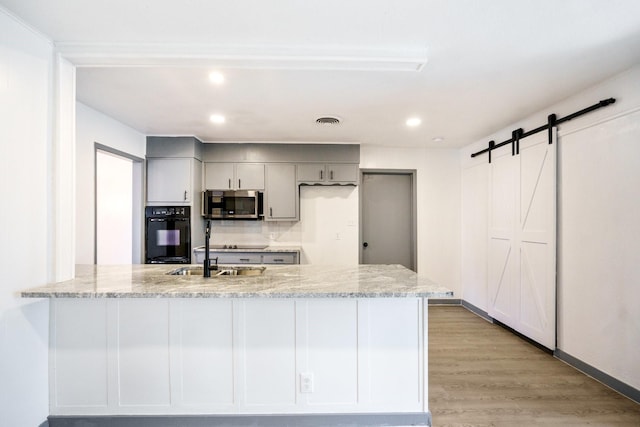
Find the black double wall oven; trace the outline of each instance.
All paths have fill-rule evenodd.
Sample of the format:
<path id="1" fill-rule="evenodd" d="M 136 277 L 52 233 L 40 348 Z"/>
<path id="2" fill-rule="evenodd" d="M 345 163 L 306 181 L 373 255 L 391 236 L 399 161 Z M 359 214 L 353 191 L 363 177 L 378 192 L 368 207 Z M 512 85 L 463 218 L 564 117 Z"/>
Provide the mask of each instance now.
<path id="1" fill-rule="evenodd" d="M 191 253 L 190 206 L 146 206 L 145 211 L 145 263 L 150 264 L 191 264 Z"/>

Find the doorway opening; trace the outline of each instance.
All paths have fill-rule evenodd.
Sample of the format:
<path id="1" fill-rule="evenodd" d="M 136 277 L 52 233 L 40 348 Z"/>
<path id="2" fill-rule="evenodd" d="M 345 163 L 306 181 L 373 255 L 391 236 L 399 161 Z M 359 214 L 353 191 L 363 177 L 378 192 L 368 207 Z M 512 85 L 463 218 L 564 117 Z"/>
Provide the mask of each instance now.
<path id="1" fill-rule="evenodd" d="M 95 142 L 95 241 L 94 260 L 95 264 L 138 264 L 142 262 L 143 222 L 143 159 L 122 152 Z"/>
<path id="2" fill-rule="evenodd" d="M 412 270 L 417 272 L 417 245 L 416 170 L 360 169 L 360 264 L 400 264 Z"/>

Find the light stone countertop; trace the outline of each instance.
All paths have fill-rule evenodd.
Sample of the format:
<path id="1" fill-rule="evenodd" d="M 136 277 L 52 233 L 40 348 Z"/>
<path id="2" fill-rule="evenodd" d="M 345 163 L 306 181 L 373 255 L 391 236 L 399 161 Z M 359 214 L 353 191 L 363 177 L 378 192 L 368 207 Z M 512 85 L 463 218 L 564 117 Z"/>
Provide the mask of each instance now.
<path id="1" fill-rule="evenodd" d="M 452 292 L 400 265 L 364 265 L 342 266 L 298 265 L 268 265 L 262 276 L 225 276 L 206 278 L 199 276 L 174 276 L 165 273 L 185 265 L 165 264 L 155 265 L 77 265 L 74 279 L 21 291 L 20 296 L 30 298 L 358 298 L 411 297 L 444 298 L 453 296 Z"/>

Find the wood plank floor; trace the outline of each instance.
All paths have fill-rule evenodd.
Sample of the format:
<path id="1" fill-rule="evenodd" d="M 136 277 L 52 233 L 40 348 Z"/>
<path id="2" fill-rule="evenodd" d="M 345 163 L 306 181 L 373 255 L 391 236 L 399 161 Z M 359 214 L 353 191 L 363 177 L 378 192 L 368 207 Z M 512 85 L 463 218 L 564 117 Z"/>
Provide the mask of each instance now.
<path id="1" fill-rule="evenodd" d="M 503 328 L 488 322 L 460 306 L 429 306 L 429 408 L 432 414 L 434 427 L 456 426 L 491 427 L 562 426 L 626 426 L 640 427 L 640 405 L 619 394 L 518 337 Z"/>

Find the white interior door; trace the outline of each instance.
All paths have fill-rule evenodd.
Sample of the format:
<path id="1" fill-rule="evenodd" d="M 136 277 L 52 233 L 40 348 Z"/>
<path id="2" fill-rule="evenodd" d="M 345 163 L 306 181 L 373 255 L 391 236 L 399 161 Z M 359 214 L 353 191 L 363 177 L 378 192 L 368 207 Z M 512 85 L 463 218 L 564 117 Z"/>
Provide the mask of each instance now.
<path id="1" fill-rule="evenodd" d="M 129 159 L 100 150 L 96 150 L 96 264 L 131 264 L 133 259 L 133 162 Z"/>
<path id="2" fill-rule="evenodd" d="M 529 138 L 521 141 L 519 155 L 513 157 L 509 151 L 492 162 L 489 240 L 489 315 L 535 341 L 551 349 L 555 348 L 556 330 L 555 308 L 556 300 L 556 143 L 548 144 L 547 138 Z"/>

